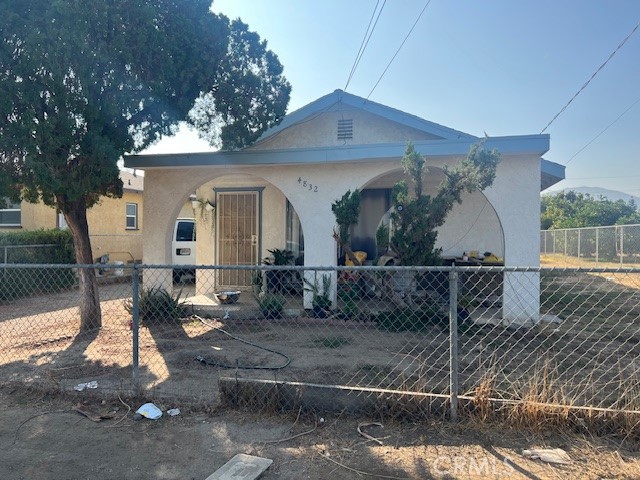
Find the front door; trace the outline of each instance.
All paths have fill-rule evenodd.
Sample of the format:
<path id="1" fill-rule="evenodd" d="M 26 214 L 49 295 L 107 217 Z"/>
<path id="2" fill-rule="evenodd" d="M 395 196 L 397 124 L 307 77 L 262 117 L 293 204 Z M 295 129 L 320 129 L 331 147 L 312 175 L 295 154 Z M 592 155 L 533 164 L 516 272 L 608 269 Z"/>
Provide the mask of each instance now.
<path id="1" fill-rule="evenodd" d="M 260 262 L 258 258 L 259 238 L 259 203 L 260 199 L 259 192 L 253 191 L 217 192 L 217 210 L 218 216 L 217 239 L 217 265 L 255 265 Z M 219 283 L 224 286 L 250 286 L 252 282 L 252 270 L 221 270 L 219 277 Z"/>

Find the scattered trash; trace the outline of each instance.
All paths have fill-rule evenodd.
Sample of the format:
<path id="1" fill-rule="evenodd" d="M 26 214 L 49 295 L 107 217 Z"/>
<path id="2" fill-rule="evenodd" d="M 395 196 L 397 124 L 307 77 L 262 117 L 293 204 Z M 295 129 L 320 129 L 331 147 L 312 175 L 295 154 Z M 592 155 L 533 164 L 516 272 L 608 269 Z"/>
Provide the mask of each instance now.
<path id="1" fill-rule="evenodd" d="M 98 385 L 97 381 L 89 381 L 91 382 L 81 383 L 80 383 L 73 387 L 75 391 L 80 391 L 80 392 L 86 389 L 94 389 L 98 388 Z"/>
<path id="2" fill-rule="evenodd" d="M 370 426 L 378 426 L 382 428 L 383 426 L 381 423 L 377 423 L 373 422 L 371 423 L 362 423 L 358 425 L 357 430 L 360 435 L 367 439 L 375 442 L 379 444 L 379 445 L 383 445 L 383 442 L 379 439 L 372 436 L 362 431 L 362 428 Z"/>
<path id="3" fill-rule="evenodd" d="M 141 415 L 141 416 L 152 420 L 156 420 L 162 416 L 162 411 L 156 406 L 152 403 L 146 403 L 139 408 L 136 413 Z"/>
<path id="4" fill-rule="evenodd" d="M 534 459 L 538 459 L 544 462 L 549 463 L 555 464 L 566 465 L 571 464 L 571 459 L 567 453 L 563 450 L 559 448 L 553 449 L 535 449 L 523 450 L 522 454 L 525 458 Z"/>
<path id="5" fill-rule="evenodd" d="M 181 412 L 179 408 L 175 408 L 167 410 L 167 414 L 170 416 L 175 416 L 180 415 Z"/>
<path id="6" fill-rule="evenodd" d="M 114 418 L 114 414 L 100 414 L 92 411 L 86 407 L 78 403 L 73 409 L 75 411 L 83 415 L 91 420 L 95 422 L 99 422 L 106 419 L 110 419 Z"/>

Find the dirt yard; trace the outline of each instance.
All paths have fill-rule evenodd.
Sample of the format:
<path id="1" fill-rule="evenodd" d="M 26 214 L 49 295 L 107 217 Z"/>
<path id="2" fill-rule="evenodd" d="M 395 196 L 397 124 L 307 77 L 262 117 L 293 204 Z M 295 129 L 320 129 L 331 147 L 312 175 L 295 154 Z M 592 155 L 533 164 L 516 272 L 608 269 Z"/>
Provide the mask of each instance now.
<path id="1" fill-rule="evenodd" d="M 445 325 L 435 325 L 419 332 L 381 330 L 375 323 L 301 317 L 267 320 L 260 318 L 240 318 L 232 311 L 228 320 L 221 315 L 203 322 L 194 316 L 180 323 L 147 322 L 139 331 L 139 385 L 155 398 L 187 400 L 214 405 L 218 402 L 218 378 L 239 377 L 354 386 L 420 392 L 447 393 L 449 378 L 449 336 Z M 495 396 L 544 402 L 640 410 L 637 396 L 638 380 L 636 362 L 640 354 L 640 295 L 637 290 L 599 276 L 542 274 L 542 312 L 555 315 L 561 323 L 544 323 L 518 332 L 490 322 L 460 333 L 460 385 L 463 392 L 471 392 L 488 379 L 493 385 Z M 123 305 L 130 294 L 128 283 L 101 286 L 103 328 L 94 334 L 78 335 L 77 291 L 32 297 L 15 301 L 0 307 L 0 374 L 4 380 L 39 384 L 68 391 L 81 383 L 97 381 L 99 392 L 132 393 L 133 364 L 131 318 Z M 627 282 L 636 282 L 639 275 L 626 275 Z M 551 387 L 539 392 L 537 381 Z M 201 356 L 207 364 L 195 360 Z"/>
<path id="2" fill-rule="evenodd" d="M 418 423 L 398 422 L 381 418 L 357 419 L 343 415 L 292 414 L 285 416 L 262 415 L 218 409 L 208 413 L 186 409 L 177 417 L 162 416 L 159 420 L 133 420 L 132 408 L 144 400 L 102 401 L 81 392 L 61 396 L 0 387 L 0 478 L 8 480 L 109 479 L 205 479 L 238 452 L 272 459 L 273 463 L 262 478 L 283 480 L 376 478 L 439 479 L 559 479 L 639 478 L 640 454 L 631 446 L 620 447 L 613 440 L 588 438 L 572 434 L 549 431 L 523 431 L 497 425 L 481 425 L 468 422 L 452 425 L 437 419 Z M 567 465 L 552 465 L 522 457 L 522 450 L 532 448 L 562 448 L 568 453 L 571 463 Z M 73 409 L 80 404 L 86 410 L 114 418 L 95 423 Z M 379 444 L 358 434 L 358 425 L 377 421 L 384 426 L 362 426 L 361 431 L 381 440 Z M 179 403 L 158 404 L 162 408 L 181 407 Z"/>

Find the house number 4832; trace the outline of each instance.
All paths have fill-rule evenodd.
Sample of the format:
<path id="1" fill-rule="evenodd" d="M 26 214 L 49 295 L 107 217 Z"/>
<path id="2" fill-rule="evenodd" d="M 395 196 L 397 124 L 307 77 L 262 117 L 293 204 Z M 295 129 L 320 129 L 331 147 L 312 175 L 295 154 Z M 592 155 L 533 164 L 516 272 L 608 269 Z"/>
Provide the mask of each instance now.
<path id="1" fill-rule="evenodd" d="M 301 186 L 309 191 L 316 193 L 318 192 L 318 186 L 313 184 L 307 180 L 300 177 L 298 179 L 299 186 L 300 184 Z"/>

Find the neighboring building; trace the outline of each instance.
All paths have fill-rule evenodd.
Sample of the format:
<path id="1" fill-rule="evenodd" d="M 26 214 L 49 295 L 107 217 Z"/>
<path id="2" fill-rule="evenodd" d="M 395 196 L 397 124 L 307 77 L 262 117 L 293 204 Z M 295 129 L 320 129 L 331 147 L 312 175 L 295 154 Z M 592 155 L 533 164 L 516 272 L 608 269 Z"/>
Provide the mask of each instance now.
<path id="1" fill-rule="evenodd" d="M 120 172 L 120 177 L 123 182 L 123 197 L 118 199 L 103 197 L 98 204 L 87 211 L 87 217 L 93 253 L 95 259 L 108 253 L 110 261 L 138 261 L 142 259 L 142 227 L 143 223 L 142 212 L 143 190 L 144 177 L 124 170 Z M 53 208 L 40 203 L 22 202 L 7 209 L 0 209 L 0 231 L 32 230 L 60 228 L 67 228 L 63 215 Z"/>
<path id="2" fill-rule="evenodd" d="M 175 219 L 194 190 L 199 201 L 216 205 L 215 211 L 198 216 L 197 264 L 230 265 L 258 264 L 274 247 L 291 249 L 305 266 L 327 266 L 336 264 L 336 246 L 331 234 L 336 223 L 330 205 L 348 190 L 362 189 L 362 215 L 353 235 L 354 249 L 373 250 L 376 228 L 390 209 L 390 188 L 404 176 L 400 163 L 407 141 L 412 141 L 417 151 L 426 156 L 429 172 L 425 187 L 426 193 L 434 192 L 444 177 L 442 167 L 454 165 L 479 138 L 341 91 L 337 90 L 286 116 L 252 145 L 239 151 L 205 153 L 127 156 L 125 166 L 145 170 L 145 219 L 143 259 L 146 264 L 167 264 L 171 262 L 171 235 Z M 463 203 L 455 207 L 439 231 L 438 241 L 445 255 L 455 256 L 471 250 L 490 251 L 504 258 L 506 266 L 539 266 L 539 219 L 540 191 L 564 178 L 564 167 L 541 159 L 550 146 L 548 134 L 486 138 L 485 147 L 499 150 L 502 155 L 494 184 L 485 191 L 463 196 Z M 511 272 L 505 276 L 503 300 L 505 319 L 521 322 L 537 319 L 539 307 L 539 285 L 537 274 Z M 195 282 L 199 293 L 207 293 L 216 287 L 247 284 L 249 277 L 230 273 L 213 283 L 204 270 Z M 305 293 L 305 306 L 311 302 Z"/>

